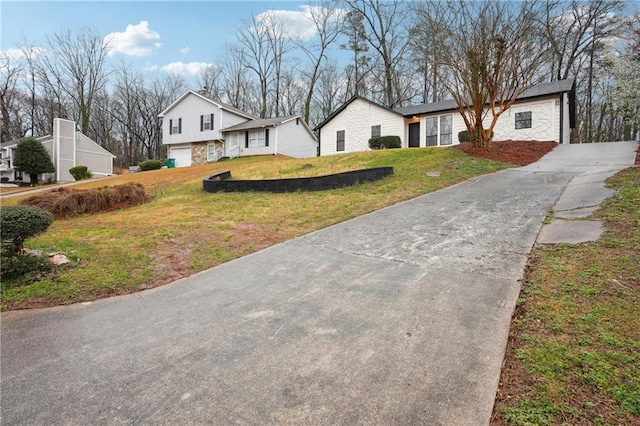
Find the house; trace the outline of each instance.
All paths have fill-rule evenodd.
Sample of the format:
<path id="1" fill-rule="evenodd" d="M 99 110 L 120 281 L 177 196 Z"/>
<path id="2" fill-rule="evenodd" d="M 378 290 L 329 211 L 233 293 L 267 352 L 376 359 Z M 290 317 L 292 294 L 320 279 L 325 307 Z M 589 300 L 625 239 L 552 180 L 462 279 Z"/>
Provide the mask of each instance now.
<path id="1" fill-rule="evenodd" d="M 281 154 L 296 158 L 317 157 L 317 142 L 313 132 L 299 115 L 292 116 L 251 120 L 223 129 L 223 133 L 228 143 L 228 154 L 238 153 L 228 157 L 239 156 L 266 155 Z"/>
<path id="2" fill-rule="evenodd" d="M 317 156 L 317 142 L 313 133 L 299 116 L 261 119 L 224 103 L 209 98 L 206 91 L 198 92 L 188 90 L 158 115 L 162 120 L 163 144 L 168 147 L 167 157 L 175 159 L 176 167 L 188 166 L 217 161 L 223 157 L 234 158 L 239 156 L 284 154 L 294 157 Z"/>
<path id="3" fill-rule="evenodd" d="M 115 156 L 85 135 L 76 130 L 76 123 L 67 119 L 55 118 L 53 124 L 53 135 L 36 138 L 43 145 L 50 156 L 55 168 L 55 172 L 41 175 L 40 180 L 61 182 L 71 182 L 75 180 L 68 171 L 72 168 L 79 165 L 86 166 L 94 176 L 108 176 L 113 174 L 113 160 Z M 1 153 L 0 173 L 3 180 L 16 181 L 28 180 L 28 176 L 23 176 L 22 172 L 16 171 L 13 166 L 14 151 L 19 141 L 9 141 L 1 144 Z"/>
<path id="4" fill-rule="evenodd" d="M 466 129 L 464 120 L 456 108 L 456 103 L 451 100 L 390 109 L 358 96 L 354 96 L 330 115 L 315 128 L 319 135 L 321 156 L 347 152 L 369 151 L 368 139 L 377 136 L 396 135 L 400 137 L 402 147 L 448 146 L 458 144 L 458 133 Z M 493 140 L 535 140 L 554 141 L 558 143 L 569 143 L 570 130 L 575 127 L 575 86 L 572 78 L 534 86 L 523 92 L 509 110 L 503 113 L 498 120 L 494 129 Z M 489 125 L 490 114 L 485 120 Z"/>

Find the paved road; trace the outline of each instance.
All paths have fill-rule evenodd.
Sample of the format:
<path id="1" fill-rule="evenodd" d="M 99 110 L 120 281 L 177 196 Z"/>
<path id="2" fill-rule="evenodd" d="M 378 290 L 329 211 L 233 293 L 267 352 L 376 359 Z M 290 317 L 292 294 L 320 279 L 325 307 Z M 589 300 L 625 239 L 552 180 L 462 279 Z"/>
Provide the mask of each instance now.
<path id="1" fill-rule="evenodd" d="M 2 424 L 386 424 L 479 425 L 489 421 L 512 314 L 525 261 L 548 209 L 554 204 L 577 172 L 523 168 L 478 177 L 450 188 L 405 202 L 267 249 L 160 288 L 133 295 L 67 307 L 2 314 L 1 368 Z"/>

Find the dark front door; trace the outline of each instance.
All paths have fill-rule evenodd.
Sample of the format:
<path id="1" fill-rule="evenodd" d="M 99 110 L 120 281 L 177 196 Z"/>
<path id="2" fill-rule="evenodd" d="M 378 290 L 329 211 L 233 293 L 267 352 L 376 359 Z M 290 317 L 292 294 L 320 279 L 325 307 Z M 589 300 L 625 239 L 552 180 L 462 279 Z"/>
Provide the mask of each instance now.
<path id="1" fill-rule="evenodd" d="M 409 126 L 409 147 L 419 147 L 420 145 L 420 123 L 418 122 L 416 123 L 410 123 Z"/>

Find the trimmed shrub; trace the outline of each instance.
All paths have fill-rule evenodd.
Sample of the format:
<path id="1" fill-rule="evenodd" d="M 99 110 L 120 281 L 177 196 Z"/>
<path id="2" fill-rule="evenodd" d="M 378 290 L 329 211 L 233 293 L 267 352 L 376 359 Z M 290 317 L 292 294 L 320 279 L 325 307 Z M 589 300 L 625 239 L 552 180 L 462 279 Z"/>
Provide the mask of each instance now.
<path id="1" fill-rule="evenodd" d="M 92 177 L 92 173 L 88 170 L 87 166 L 78 165 L 70 169 L 69 168 L 69 173 L 73 176 L 76 181 L 86 179 L 88 179 Z"/>
<path id="2" fill-rule="evenodd" d="M 458 133 L 458 138 L 459 142 L 471 142 L 475 141 L 475 135 L 474 133 L 470 133 L 466 130 L 465 130 Z M 491 140 L 493 137 L 493 131 L 490 138 Z"/>
<path id="3" fill-rule="evenodd" d="M 42 256 L 30 254 L 24 255 L 14 255 L 2 258 L 2 262 L 0 266 L 0 274 L 3 280 L 23 276 L 32 273 L 43 273 L 49 271 L 51 268 L 48 258 Z"/>
<path id="4" fill-rule="evenodd" d="M 382 136 L 378 137 L 370 138 L 368 142 L 371 149 L 382 149 L 401 148 L 401 140 L 399 136 L 393 136 Z"/>
<path id="5" fill-rule="evenodd" d="M 24 241 L 31 237 L 44 233 L 52 223 L 54 218 L 51 214 L 35 206 L 19 205 L 4 207 L 0 211 L 0 225 L 3 254 L 14 255 L 21 253 L 23 248 Z"/>
<path id="6" fill-rule="evenodd" d="M 148 161 L 141 162 L 139 165 L 141 171 L 145 171 L 152 170 L 161 169 L 163 165 L 163 162 L 159 160 L 146 160 Z"/>
<path id="7" fill-rule="evenodd" d="M 57 218 L 63 218 L 76 216 L 81 214 L 94 213 L 140 204 L 149 200 L 143 185 L 136 183 L 130 183 L 121 185 L 85 190 L 73 190 L 65 188 L 60 188 L 23 200 L 22 203 L 38 207 L 53 214 Z"/>

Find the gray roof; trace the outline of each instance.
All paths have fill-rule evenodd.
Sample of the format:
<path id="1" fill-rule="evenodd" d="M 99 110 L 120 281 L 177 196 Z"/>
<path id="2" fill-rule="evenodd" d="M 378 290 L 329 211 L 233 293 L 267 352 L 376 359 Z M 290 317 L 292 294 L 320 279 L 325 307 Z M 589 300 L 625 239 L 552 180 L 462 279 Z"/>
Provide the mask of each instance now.
<path id="1" fill-rule="evenodd" d="M 574 85 L 574 79 L 567 79 L 565 80 L 555 81 L 548 83 L 542 83 L 527 89 L 516 99 L 522 100 L 552 95 L 556 94 L 572 92 Z M 395 108 L 395 111 L 405 116 L 410 116 L 431 113 L 456 109 L 458 104 L 453 100 L 445 100 L 445 101 Z"/>
<path id="2" fill-rule="evenodd" d="M 277 126 L 278 125 L 296 118 L 302 118 L 298 115 L 282 117 L 259 119 L 251 120 L 241 123 L 222 129 L 223 132 L 232 131 L 246 130 L 260 128 Z"/>

